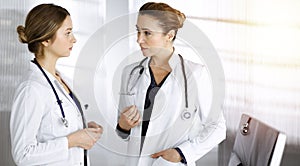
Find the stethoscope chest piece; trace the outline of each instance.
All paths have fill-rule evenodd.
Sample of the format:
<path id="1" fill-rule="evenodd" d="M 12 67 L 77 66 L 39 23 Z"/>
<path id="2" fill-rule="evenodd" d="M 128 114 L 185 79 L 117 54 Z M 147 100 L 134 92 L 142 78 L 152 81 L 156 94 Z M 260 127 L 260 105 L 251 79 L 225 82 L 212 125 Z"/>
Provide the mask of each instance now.
<path id="1" fill-rule="evenodd" d="M 66 118 L 61 118 L 62 122 L 66 128 L 67 126 L 68 128 L 68 122 Z"/>
<path id="2" fill-rule="evenodd" d="M 191 114 L 187 109 L 184 109 L 182 113 L 181 112 L 181 117 L 183 120 L 187 120 L 190 119 L 192 115 Z"/>

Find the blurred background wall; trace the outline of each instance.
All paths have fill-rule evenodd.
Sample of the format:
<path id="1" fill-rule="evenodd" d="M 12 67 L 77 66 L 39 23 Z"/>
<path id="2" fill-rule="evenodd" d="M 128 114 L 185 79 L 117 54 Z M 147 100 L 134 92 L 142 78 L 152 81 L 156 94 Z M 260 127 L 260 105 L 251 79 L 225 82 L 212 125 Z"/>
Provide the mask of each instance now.
<path id="1" fill-rule="evenodd" d="M 239 128 L 239 120 L 242 113 L 247 113 L 275 128 L 287 134 L 287 140 L 282 165 L 295 165 L 299 162 L 300 144 L 300 19 L 300 1 L 296 0 L 281 1 L 277 0 L 189 0 L 188 2 L 176 0 L 162 0 L 186 14 L 187 19 L 199 27 L 207 36 L 213 44 L 219 54 L 224 70 L 226 91 L 223 109 L 227 123 L 227 139 L 203 158 L 198 161 L 198 165 L 226 165 L 231 151 L 236 132 Z M 29 62 L 32 57 L 26 46 L 18 42 L 18 38 L 15 28 L 20 24 L 24 25 L 25 17 L 29 10 L 36 5 L 42 3 L 54 3 L 68 9 L 73 20 L 74 31 L 77 38 L 77 42 L 70 57 L 60 60 L 57 67 L 69 77 L 73 78 L 75 64 L 82 48 L 91 35 L 102 26 L 119 16 L 130 13 L 137 12 L 140 6 L 147 1 L 142 0 L 125 1 L 121 0 L 23 0 L 12 0 L 8 1 L 0 1 L 0 101 L 0 165 L 14 165 L 10 156 L 9 123 L 10 111 L 15 88 L 22 79 L 22 73 L 29 67 Z M 90 155 L 92 165 L 117 165 L 117 161 L 110 163 L 106 161 L 111 152 L 99 146 L 91 150 Z M 129 42 L 128 48 L 134 47 L 135 43 Z M 87 111 L 87 118 L 92 118 Z M 104 141 L 108 139 L 104 137 Z"/>

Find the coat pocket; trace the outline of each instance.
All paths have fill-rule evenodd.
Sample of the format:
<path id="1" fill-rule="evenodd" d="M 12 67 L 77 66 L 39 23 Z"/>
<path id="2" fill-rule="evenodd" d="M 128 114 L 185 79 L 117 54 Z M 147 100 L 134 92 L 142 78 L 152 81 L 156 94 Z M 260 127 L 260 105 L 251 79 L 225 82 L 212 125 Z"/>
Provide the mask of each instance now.
<path id="1" fill-rule="evenodd" d="M 158 157 L 160 158 L 156 159 L 152 165 L 153 166 L 184 166 L 184 164 L 180 162 L 178 162 L 176 163 L 165 160 L 163 157 Z"/>

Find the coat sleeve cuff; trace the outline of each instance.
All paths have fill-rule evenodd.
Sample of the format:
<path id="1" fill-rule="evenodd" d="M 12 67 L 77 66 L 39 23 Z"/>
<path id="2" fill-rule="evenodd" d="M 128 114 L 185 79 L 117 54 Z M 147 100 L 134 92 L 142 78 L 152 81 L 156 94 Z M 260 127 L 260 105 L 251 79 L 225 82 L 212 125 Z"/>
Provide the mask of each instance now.
<path id="1" fill-rule="evenodd" d="M 118 123 L 115 130 L 118 135 L 119 136 L 123 139 L 128 139 L 128 138 L 130 134 L 131 130 L 128 131 L 123 129 L 119 126 L 119 125 Z"/>
<path id="2" fill-rule="evenodd" d="M 178 147 L 181 151 L 181 152 L 185 158 L 186 164 L 188 165 L 192 163 L 195 163 L 198 158 L 197 157 L 196 155 L 195 157 L 193 153 L 188 153 L 191 152 L 192 147 L 190 146 L 192 146 L 190 142 L 188 141 L 178 146 Z"/>
<path id="3" fill-rule="evenodd" d="M 174 148 L 179 154 L 181 157 L 181 161 L 180 162 L 184 164 L 187 164 L 186 160 L 184 155 L 180 149 L 181 148 L 175 147 L 177 148 Z"/>

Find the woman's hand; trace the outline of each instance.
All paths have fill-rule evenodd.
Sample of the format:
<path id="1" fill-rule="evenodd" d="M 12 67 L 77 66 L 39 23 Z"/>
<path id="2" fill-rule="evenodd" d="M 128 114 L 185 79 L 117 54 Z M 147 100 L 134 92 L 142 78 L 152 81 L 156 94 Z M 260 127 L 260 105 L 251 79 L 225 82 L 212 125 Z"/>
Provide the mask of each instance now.
<path id="1" fill-rule="evenodd" d="M 80 130 L 73 133 L 67 136 L 68 142 L 68 146 L 69 148 L 76 147 L 80 147 L 84 149 L 91 149 L 93 146 L 97 141 L 100 137 L 102 133 L 102 128 L 87 128 Z"/>
<path id="2" fill-rule="evenodd" d="M 88 128 L 98 128 L 102 129 L 100 130 L 102 134 L 103 130 L 102 126 L 93 121 L 89 121 L 91 122 L 88 122 Z"/>
<path id="3" fill-rule="evenodd" d="M 140 123 L 140 114 L 135 105 L 131 105 L 133 106 L 127 107 L 123 110 L 121 114 L 118 122 L 120 127 L 125 130 L 129 131 L 132 128 L 136 126 Z"/>
<path id="4" fill-rule="evenodd" d="M 152 158 L 156 158 L 161 157 L 168 161 L 176 163 L 180 162 L 182 158 L 181 157 L 179 153 L 174 149 L 172 148 L 173 149 L 169 149 L 161 151 L 151 155 Z"/>

